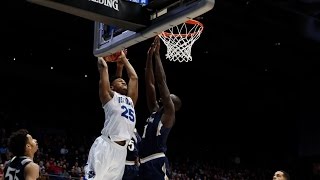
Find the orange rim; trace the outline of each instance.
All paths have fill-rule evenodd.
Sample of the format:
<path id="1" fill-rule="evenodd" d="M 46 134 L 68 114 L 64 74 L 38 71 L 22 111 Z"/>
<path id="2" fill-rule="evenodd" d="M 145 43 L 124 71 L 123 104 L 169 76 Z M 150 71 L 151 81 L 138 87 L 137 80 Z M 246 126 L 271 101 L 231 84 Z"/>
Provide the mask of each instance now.
<path id="1" fill-rule="evenodd" d="M 165 37 L 165 38 L 174 36 L 175 37 L 187 37 L 192 36 L 197 33 L 202 33 L 204 25 L 203 27 L 203 24 L 201 22 L 191 19 L 189 19 L 189 20 L 185 22 L 185 24 L 198 25 L 202 27 L 201 29 L 200 27 L 200 31 L 186 34 L 175 34 L 167 32 L 165 32 L 165 31 L 159 34 L 159 36 L 161 36 Z"/>

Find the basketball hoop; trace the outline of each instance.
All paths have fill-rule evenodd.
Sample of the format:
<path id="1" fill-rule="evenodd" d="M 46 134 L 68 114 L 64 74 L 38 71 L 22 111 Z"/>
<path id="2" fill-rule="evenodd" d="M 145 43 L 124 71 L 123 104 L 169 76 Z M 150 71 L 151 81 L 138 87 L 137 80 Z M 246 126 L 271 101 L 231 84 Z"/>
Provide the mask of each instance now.
<path id="1" fill-rule="evenodd" d="M 192 61 L 191 50 L 192 46 L 194 43 L 200 36 L 202 32 L 204 27 L 203 24 L 195 20 L 189 20 L 179 25 L 173 27 L 167 30 L 168 32 L 164 31 L 158 35 L 162 40 L 167 47 L 166 59 L 168 59 L 171 61 L 175 61 L 184 62 Z"/>

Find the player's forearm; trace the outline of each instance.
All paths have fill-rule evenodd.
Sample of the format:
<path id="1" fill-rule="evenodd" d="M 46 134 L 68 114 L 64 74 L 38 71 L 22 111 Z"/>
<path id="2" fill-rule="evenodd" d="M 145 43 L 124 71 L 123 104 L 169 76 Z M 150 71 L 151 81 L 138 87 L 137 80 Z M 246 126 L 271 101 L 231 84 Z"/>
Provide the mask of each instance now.
<path id="1" fill-rule="evenodd" d="M 122 77 L 123 68 L 123 64 L 117 64 L 117 68 L 116 72 L 115 76 L 116 74 L 116 77 Z"/>
<path id="2" fill-rule="evenodd" d="M 164 69 L 162 64 L 161 59 L 159 54 L 156 54 L 155 57 L 155 73 L 156 73 L 155 75 L 158 85 L 164 85 L 162 84 L 166 83 L 166 77 Z"/>
<path id="3" fill-rule="evenodd" d="M 159 90 L 159 93 L 161 97 L 163 102 L 167 102 L 171 99 L 170 96 L 170 92 L 166 82 L 166 77 L 164 69 L 161 61 L 160 56 L 159 54 L 156 54 L 155 59 L 155 65 L 156 79 Z"/>
<path id="4" fill-rule="evenodd" d="M 109 75 L 107 68 L 102 68 L 99 70 L 100 74 L 99 88 L 101 92 L 110 92 L 110 88 Z"/>
<path id="5" fill-rule="evenodd" d="M 153 68 L 152 57 L 150 57 L 148 56 L 146 64 L 145 73 L 145 81 L 147 85 L 150 84 L 154 84 L 154 75 Z"/>
<path id="6" fill-rule="evenodd" d="M 137 74 L 135 70 L 126 57 L 124 57 L 123 61 L 125 69 L 126 69 L 127 73 L 129 79 L 138 79 L 138 78 Z"/>
<path id="7" fill-rule="evenodd" d="M 99 70 L 100 76 L 100 80 L 102 84 L 110 85 L 109 80 L 109 74 L 107 68 L 103 68 Z"/>

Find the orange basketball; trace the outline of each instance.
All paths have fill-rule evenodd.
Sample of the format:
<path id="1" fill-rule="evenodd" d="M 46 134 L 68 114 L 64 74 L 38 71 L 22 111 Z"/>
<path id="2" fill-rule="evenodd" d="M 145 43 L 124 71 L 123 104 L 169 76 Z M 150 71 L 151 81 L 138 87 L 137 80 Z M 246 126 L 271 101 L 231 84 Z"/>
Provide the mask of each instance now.
<path id="1" fill-rule="evenodd" d="M 117 52 L 112 54 L 104 57 L 105 61 L 110 62 L 116 62 L 120 60 L 119 57 L 121 55 L 121 51 L 119 51 Z"/>

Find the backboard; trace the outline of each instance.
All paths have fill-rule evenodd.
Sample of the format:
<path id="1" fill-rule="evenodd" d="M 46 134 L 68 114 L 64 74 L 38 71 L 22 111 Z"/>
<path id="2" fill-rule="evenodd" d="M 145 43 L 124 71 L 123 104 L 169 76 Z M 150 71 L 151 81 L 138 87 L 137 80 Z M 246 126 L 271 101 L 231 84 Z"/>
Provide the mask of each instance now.
<path id="1" fill-rule="evenodd" d="M 214 6 L 215 0 L 149 0 L 149 2 L 146 0 L 27 0 L 27 1 L 61 11 L 81 17 L 94 21 L 94 35 L 93 54 L 96 56 L 106 56 L 155 36 L 163 31 L 197 17 L 211 10 Z"/>
<path id="2" fill-rule="evenodd" d="M 122 49 L 127 48 L 135 44 L 143 41 L 155 36 L 168 29 L 172 27 L 185 22 L 190 19 L 192 19 L 201 15 L 212 9 L 214 5 L 214 0 L 197 0 L 193 1 L 186 1 L 182 2 L 180 1 L 176 1 L 171 4 L 165 6 L 160 9 L 156 9 L 159 5 L 150 6 L 150 4 L 142 7 L 146 9 L 144 12 L 148 13 L 149 18 L 149 22 L 147 26 L 143 28 L 139 29 L 135 31 L 128 30 L 124 28 L 102 23 L 96 21 L 95 24 L 94 47 L 93 54 L 96 56 L 104 56 L 109 55 Z"/>

